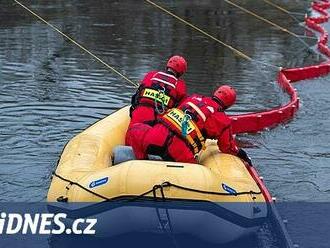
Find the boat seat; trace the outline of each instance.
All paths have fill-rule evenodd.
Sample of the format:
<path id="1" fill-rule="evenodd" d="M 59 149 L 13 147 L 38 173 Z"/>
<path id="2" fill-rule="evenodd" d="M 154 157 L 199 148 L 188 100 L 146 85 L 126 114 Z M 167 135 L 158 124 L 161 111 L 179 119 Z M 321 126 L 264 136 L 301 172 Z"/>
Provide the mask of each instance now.
<path id="1" fill-rule="evenodd" d="M 113 165 L 116 165 L 130 160 L 134 160 L 136 159 L 132 148 L 133 147 L 129 146 L 117 145 L 113 150 Z M 159 156 L 153 155 L 148 155 L 149 160 L 161 160 L 163 159 Z"/>

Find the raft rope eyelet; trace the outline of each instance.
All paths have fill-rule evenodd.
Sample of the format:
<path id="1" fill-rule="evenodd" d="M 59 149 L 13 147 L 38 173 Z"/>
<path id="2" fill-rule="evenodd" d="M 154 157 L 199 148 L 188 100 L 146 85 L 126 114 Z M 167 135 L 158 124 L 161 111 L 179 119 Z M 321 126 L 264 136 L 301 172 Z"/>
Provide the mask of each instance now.
<path id="1" fill-rule="evenodd" d="M 157 97 L 154 99 L 155 109 L 157 113 L 161 115 L 165 113 L 165 106 L 164 102 L 165 98 L 165 89 L 162 85 L 162 89 L 158 89 L 158 97 Z"/>
<path id="2" fill-rule="evenodd" d="M 247 191 L 237 192 L 236 194 L 232 194 L 220 192 L 207 191 L 196 189 L 190 188 L 172 183 L 168 181 L 166 181 L 161 184 L 157 184 L 152 187 L 153 188 L 139 195 L 137 195 L 132 198 L 127 200 L 128 202 L 135 201 L 137 200 L 142 199 L 151 193 L 153 194 L 153 199 L 156 200 L 158 198 L 156 193 L 157 189 L 161 189 L 161 196 L 163 201 L 167 200 L 166 199 L 163 189 L 168 187 L 172 187 L 186 191 L 194 192 L 196 193 L 205 194 L 216 195 L 221 196 L 236 197 L 240 195 L 252 195 L 250 194 L 259 195 L 263 193 L 260 191 L 257 192 L 253 191 Z M 72 181 L 63 177 L 59 175 L 55 172 L 53 172 L 52 175 L 66 182 L 68 182 L 78 187 L 87 192 L 104 200 L 105 201 L 115 201 L 119 199 L 109 198 L 93 191 L 85 187 L 77 182 Z"/>

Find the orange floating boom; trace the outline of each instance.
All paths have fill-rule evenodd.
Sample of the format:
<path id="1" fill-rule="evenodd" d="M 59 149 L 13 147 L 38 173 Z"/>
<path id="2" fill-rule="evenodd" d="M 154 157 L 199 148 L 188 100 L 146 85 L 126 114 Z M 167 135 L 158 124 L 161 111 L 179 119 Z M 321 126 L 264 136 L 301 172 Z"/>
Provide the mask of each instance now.
<path id="1" fill-rule="evenodd" d="M 321 15 L 317 17 L 305 17 L 306 26 L 320 33 L 317 45 L 320 52 L 329 58 L 326 62 L 317 65 L 300 68 L 284 69 L 280 70 L 277 80 L 282 89 L 290 95 L 290 102 L 283 106 L 266 111 L 240 115 L 234 115 L 230 116 L 232 120 L 234 133 L 251 133 L 261 131 L 266 128 L 270 128 L 282 123 L 286 122 L 293 118 L 299 108 L 299 98 L 295 89 L 293 87 L 291 83 L 327 75 L 330 73 L 330 48 L 328 46 L 328 33 L 320 24 L 324 23 L 329 21 L 329 14 L 326 10 L 330 8 L 330 0 L 321 0 L 318 2 L 313 2 L 311 7 Z"/>

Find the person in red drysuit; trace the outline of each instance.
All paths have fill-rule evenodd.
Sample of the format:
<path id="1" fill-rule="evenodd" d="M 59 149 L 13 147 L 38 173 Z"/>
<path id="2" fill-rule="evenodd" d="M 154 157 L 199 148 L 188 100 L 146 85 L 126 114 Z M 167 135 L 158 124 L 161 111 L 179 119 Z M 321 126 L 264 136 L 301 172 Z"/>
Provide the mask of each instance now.
<path id="1" fill-rule="evenodd" d="M 169 109 L 174 107 L 186 97 L 186 84 L 184 80 L 179 78 L 187 71 L 187 62 L 182 56 L 174 55 L 168 61 L 166 67 L 166 72 L 158 71 L 151 71 L 146 74 L 135 94 L 132 96 L 130 114 L 131 120 L 126 135 L 125 141 L 126 145 L 132 145 L 132 138 L 139 135 L 144 132 L 147 127 L 154 125 L 158 114 L 162 114 Z M 133 129 L 132 126 L 137 123 L 147 124 L 145 125 L 136 125 Z"/>
<path id="2" fill-rule="evenodd" d="M 216 90 L 212 97 L 208 97 L 196 94 L 186 98 L 177 108 L 170 109 L 163 115 L 158 118 L 157 123 L 154 127 L 145 129 L 136 140 L 137 140 L 133 145 L 133 150 L 137 159 L 147 159 L 147 154 L 159 155 L 165 160 L 180 162 L 195 163 L 197 154 L 203 149 L 206 139 L 218 139 L 218 146 L 221 152 L 235 155 L 251 164 L 251 160 L 244 150 L 238 148 L 232 133 L 231 121 L 224 111 L 236 102 L 236 92 L 231 86 L 223 85 Z"/>

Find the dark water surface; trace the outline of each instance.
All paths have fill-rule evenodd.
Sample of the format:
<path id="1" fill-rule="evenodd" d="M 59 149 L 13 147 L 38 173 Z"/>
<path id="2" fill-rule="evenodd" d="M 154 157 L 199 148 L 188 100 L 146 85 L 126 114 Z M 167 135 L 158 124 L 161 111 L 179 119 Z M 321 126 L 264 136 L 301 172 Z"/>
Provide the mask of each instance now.
<path id="1" fill-rule="evenodd" d="M 129 103 L 134 88 L 78 48 L 9 0 L 1 0 L 0 5 L 0 184 L 0 201 L 45 201 L 52 171 L 65 143 L 92 123 Z M 267 109 L 287 102 L 288 98 L 278 88 L 274 69 L 236 57 L 227 49 L 142 1 L 133 0 L 121 1 L 105 1 L 48 0 L 44 1 L 23 1 L 27 5 L 110 64 L 136 82 L 149 70 L 162 67 L 169 56 L 178 52 L 187 57 L 189 68 L 186 78 L 190 92 L 209 94 L 219 83 L 232 83 L 238 91 L 238 101 L 231 113 L 241 113 Z M 303 104 L 296 118 L 287 124 L 261 134 L 241 136 L 241 140 L 251 142 L 255 147 L 247 149 L 272 193 L 282 200 L 328 201 L 330 196 L 330 157 L 329 146 L 330 118 L 329 77 L 299 83 L 297 87 Z M 198 1 L 187 0 L 183 1 L 156 1 L 218 38 L 245 52 L 256 60 L 285 67 L 292 67 L 314 64 L 319 60 L 318 56 L 308 53 L 297 39 L 275 29 L 218 0 L 208 0 Z M 303 34 L 304 30 L 295 20 L 260 1 L 239 1 L 242 5 L 299 34 Z M 292 11 L 304 13 L 308 10 L 309 1 L 283 1 L 276 1 Z M 314 40 L 307 40 L 312 46 Z"/>

